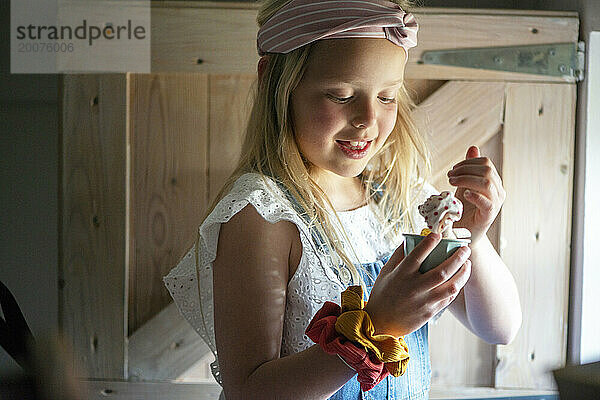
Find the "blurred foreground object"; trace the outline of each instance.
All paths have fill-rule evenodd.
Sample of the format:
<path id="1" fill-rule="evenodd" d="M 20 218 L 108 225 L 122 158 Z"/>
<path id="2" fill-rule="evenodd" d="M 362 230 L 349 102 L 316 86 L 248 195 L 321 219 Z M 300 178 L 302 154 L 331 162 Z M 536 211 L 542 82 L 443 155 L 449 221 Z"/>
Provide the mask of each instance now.
<path id="1" fill-rule="evenodd" d="M 595 400 L 600 399 L 600 361 L 598 362 L 572 366 L 569 366 L 553 371 L 554 376 L 558 386 L 561 400 Z"/>
<path id="2" fill-rule="evenodd" d="M 0 400 L 22 399 L 49 400 L 62 400 L 81 399 L 83 391 L 66 361 L 72 359 L 70 350 L 58 336 L 43 337 L 35 341 L 17 302 L 12 294 L 4 284 L 0 281 L 0 309 L 4 317 L 0 319 L 0 345 L 23 369 L 23 374 L 12 376 L 0 376 Z"/>

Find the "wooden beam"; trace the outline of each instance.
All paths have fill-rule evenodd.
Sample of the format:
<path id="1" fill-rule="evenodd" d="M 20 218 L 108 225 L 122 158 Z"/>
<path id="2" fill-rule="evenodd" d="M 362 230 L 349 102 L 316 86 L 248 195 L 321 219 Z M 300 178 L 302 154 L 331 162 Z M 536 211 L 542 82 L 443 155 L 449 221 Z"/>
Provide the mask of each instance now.
<path id="1" fill-rule="evenodd" d="M 131 136 L 128 144 L 131 162 L 131 198 L 129 203 L 131 227 L 129 285 L 129 327 L 127 335 L 131 334 L 170 303 L 172 299 L 161 280 L 193 244 L 206 209 L 206 191 L 208 176 L 208 78 L 206 74 L 170 73 L 166 74 L 130 74 L 130 126 Z"/>
<path id="2" fill-rule="evenodd" d="M 502 151 L 501 128 L 502 108 L 504 104 L 504 84 L 486 84 L 479 85 L 468 82 L 449 82 L 441 93 L 435 92 L 429 97 L 419 115 L 419 120 L 428 119 L 435 128 L 430 127 L 430 141 L 445 145 L 436 147 L 447 156 L 445 161 L 437 162 L 440 158 L 435 158 L 435 178 L 432 182 L 439 191 L 448 190 L 454 191 L 455 187 L 449 185 L 446 173 L 453 163 L 464 159 L 468 145 L 475 144 L 479 146 L 481 151 L 494 162 L 500 173 L 502 168 Z M 430 349 L 432 365 L 432 384 L 437 385 L 452 385 L 458 383 L 471 386 L 492 386 L 494 381 L 495 346 L 488 344 L 468 331 L 450 312 L 446 312 L 440 319 L 430 325 Z M 488 232 L 488 236 L 497 249 L 499 221 L 496 221 Z M 450 347 L 462 355 L 458 358 L 454 357 L 455 351 L 449 352 Z M 455 124 L 456 119 L 465 119 L 464 124 Z M 481 119 L 477 122 L 467 121 L 474 117 Z M 438 166 L 452 160 L 451 164 L 443 167 Z M 468 106 L 465 102 L 472 102 L 473 106 Z"/>
<path id="3" fill-rule="evenodd" d="M 550 371 L 564 366 L 566 358 L 567 319 L 570 255 L 572 190 L 574 161 L 575 85 L 533 84 L 508 84 L 504 140 L 503 181 L 508 195 L 502 211 L 501 228 L 501 256 L 514 275 L 519 291 L 523 313 L 523 324 L 515 340 L 510 345 L 497 347 L 496 386 L 506 388 L 530 388 L 551 389 L 556 387 Z"/>
<path id="4" fill-rule="evenodd" d="M 217 383 L 178 383 L 166 381 L 146 382 L 111 381 L 81 380 L 80 383 L 85 394 L 84 398 L 90 400 L 105 400 L 109 399 L 118 400 L 136 400 L 140 399 L 149 400 L 218 400 L 222 389 Z"/>
<path id="5" fill-rule="evenodd" d="M 530 16 L 546 16 L 558 18 L 563 17 L 572 17 L 577 18 L 579 14 L 575 11 L 569 11 L 561 10 L 557 11 L 537 10 L 505 9 L 480 9 L 432 7 L 420 7 L 412 9 L 414 13 L 415 9 L 420 14 L 434 13 L 459 14 L 492 15 L 507 15 Z M 226 1 L 228 2 L 213 1 L 159 0 L 152 0 L 151 3 L 152 8 L 171 8 L 175 7 L 182 8 L 217 8 L 258 10 L 260 6 L 260 2 L 248 2 Z"/>
<path id="6" fill-rule="evenodd" d="M 495 398 L 500 400 L 513 399 L 531 400 L 535 399 L 542 400 L 559 400 L 558 396 L 558 392 L 551 390 L 528 390 L 524 389 L 520 390 L 501 389 L 497 389 L 489 387 L 476 387 L 454 386 L 432 386 L 429 398 L 432 400 L 460 400 L 493 399 Z"/>
<path id="7" fill-rule="evenodd" d="M 127 175 L 128 167 L 126 150 L 127 136 L 127 79 L 125 74 L 87 75 L 66 75 L 62 78 L 60 167 L 61 174 L 59 193 L 60 214 L 59 221 L 59 323 L 68 345 L 76 356 L 73 361 L 73 370 L 84 371 L 83 375 L 94 378 L 125 378 L 127 315 L 127 304 L 125 283 L 128 269 L 127 228 Z"/>
<path id="8" fill-rule="evenodd" d="M 237 164 L 241 150 L 248 118 L 252 107 L 253 99 L 251 90 L 256 79 L 256 74 L 244 75 L 211 75 L 209 77 L 209 108 L 210 112 L 209 119 L 209 127 L 210 137 L 207 157 L 209 161 L 208 204 L 212 202 Z"/>
<path id="9" fill-rule="evenodd" d="M 446 10 L 417 9 L 415 15 L 420 24 L 419 45 L 411 50 L 406 72 L 407 79 L 513 80 L 563 82 L 563 78 L 504 72 L 419 64 L 423 51 L 429 50 L 555 43 L 577 43 L 579 22 L 576 14 L 549 14 L 541 12 L 521 12 L 517 14 L 493 12 L 483 14 L 479 11 L 463 10 L 459 13 Z M 155 6 L 153 1 L 152 16 L 152 72 L 167 71 L 185 71 L 219 73 L 255 73 L 258 57 L 256 50 L 256 36 L 258 28 L 256 22 L 257 9 L 244 6 L 232 6 L 227 8 L 213 3 L 193 2 L 171 2 L 167 5 Z M 237 29 L 223 29 L 233 20 Z"/>
<path id="10" fill-rule="evenodd" d="M 218 400 L 222 388 L 216 383 L 209 384 L 205 383 L 143 382 L 109 381 L 83 380 L 79 382 L 84 388 L 85 398 L 91 400 L 104 400 L 108 399 L 119 400 L 141 399 L 148 400 L 187 400 L 191 399 L 198 400 Z M 517 398 L 558 400 L 558 392 L 554 391 L 540 390 L 501 390 L 485 387 L 432 387 L 429 398 L 433 400 L 442 400 L 459 399 L 464 400 Z"/>
<path id="11" fill-rule="evenodd" d="M 504 83 L 482 82 L 471 82 L 449 81 L 419 105 L 413 112 L 413 117 L 429 143 L 432 155 L 434 184 L 446 179 L 445 174 L 454 163 L 464 159 L 466 152 L 465 143 L 482 146 L 500 130 L 502 124 L 505 87 Z"/>
<path id="12" fill-rule="evenodd" d="M 205 380 L 210 377 L 204 375 L 196 376 L 189 376 L 188 370 L 210 353 L 209 348 L 183 317 L 179 313 L 175 304 L 173 302 L 135 332 L 129 339 L 129 380 L 175 380 L 184 374 L 187 379 L 194 379 Z"/>
<path id="13" fill-rule="evenodd" d="M 406 88 L 413 102 L 418 105 L 426 99 L 432 94 L 440 88 L 447 81 L 439 80 L 417 79 L 405 79 L 404 82 Z"/>

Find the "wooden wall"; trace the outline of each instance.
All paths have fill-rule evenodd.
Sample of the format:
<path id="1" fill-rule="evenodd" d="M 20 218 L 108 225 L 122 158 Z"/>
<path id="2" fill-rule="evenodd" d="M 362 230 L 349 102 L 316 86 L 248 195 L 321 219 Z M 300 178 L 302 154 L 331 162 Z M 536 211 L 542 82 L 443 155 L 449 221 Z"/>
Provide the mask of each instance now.
<path id="1" fill-rule="evenodd" d="M 171 301 L 161 279 L 181 258 L 194 240 L 203 214 L 237 159 L 251 100 L 256 57 L 221 50 L 233 46 L 226 35 L 222 42 L 199 41 L 206 30 L 226 17 L 239 19 L 242 36 L 236 31 L 236 40 L 243 42 L 255 33 L 248 23 L 255 15 L 251 5 L 218 5 L 210 7 L 181 2 L 158 5 L 152 28 L 161 33 L 153 43 L 155 73 L 99 76 L 68 75 L 62 80 L 61 205 L 61 322 L 90 378 L 128 378 L 128 340 L 143 336 L 146 346 L 134 346 L 138 355 L 151 348 L 174 352 L 184 349 L 176 341 L 169 345 L 141 328 Z M 576 41 L 578 20 L 572 15 L 517 15 L 511 12 L 480 15 L 465 10 L 458 12 L 427 10 L 420 16 L 422 25 L 421 45 L 412 55 L 407 76 L 419 106 L 413 113 L 434 146 L 434 184 L 441 190 L 447 187 L 444 172 L 454 163 L 462 159 L 469 144 L 477 144 L 499 167 L 508 195 L 503 211 L 490 232 L 491 239 L 515 275 L 523 304 L 524 322 L 516 341 L 508 346 L 489 346 L 467 332 L 447 313 L 430 331 L 435 385 L 553 388 L 548 370 L 565 363 L 573 155 L 575 86 L 570 79 L 428 66 L 417 63 L 419 51 L 436 46 L 459 47 Z M 463 355 L 459 358 L 449 356 L 448 347 Z M 161 379 L 178 377 L 153 374 Z M 490 26 L 497 28 L 496 34 L 489 34 Z M 153 365 L 151 359 L 137 365 Z"/>

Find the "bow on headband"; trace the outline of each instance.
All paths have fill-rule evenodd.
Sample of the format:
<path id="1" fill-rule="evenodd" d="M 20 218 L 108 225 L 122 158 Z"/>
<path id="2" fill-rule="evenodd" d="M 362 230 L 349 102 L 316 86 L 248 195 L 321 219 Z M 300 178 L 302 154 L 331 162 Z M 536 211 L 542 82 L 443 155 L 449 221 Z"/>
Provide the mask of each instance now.
<path id="1" fill-rule="evenodd" d="M 257 37 L 257 49 L 260 56 L 270 53 L 287 53 L 302 46 L 320 39 L 367 37 L 374 38 L 385 38 L 406 50 L 416 46 L 418 25 L 413 15 L 405 12 L 395 3 L 385 0 L 326 0 L 322 1 L 306 0 L 292 0 L 274 14 L 259 30 Z"/>

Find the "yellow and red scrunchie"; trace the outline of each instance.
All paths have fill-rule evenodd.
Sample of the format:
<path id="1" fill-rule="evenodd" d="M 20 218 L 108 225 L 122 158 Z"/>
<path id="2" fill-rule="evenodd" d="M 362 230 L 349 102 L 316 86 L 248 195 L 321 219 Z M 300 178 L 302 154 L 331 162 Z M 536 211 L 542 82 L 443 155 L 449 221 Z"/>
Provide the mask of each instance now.
<path id="1" fill-rule="evenodd" d="M 409 359 L 408 348 L 404 339 L 384 334 L 374 335 L 375 329 L 368 314 L 364 310 L 363 292 L 361 286 L 351 286 L 341 293 L 342 308 L 333 302 L 325 302 L 324 306 L 316 313 L 306 329 L 306 335 L 329 354 L 337 354 L 352 368 L 358 373 L 358 380 L 363 391 L 370 390 L 389 374 L 397 377 L 405 373 Z"/>

